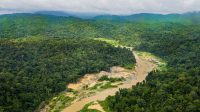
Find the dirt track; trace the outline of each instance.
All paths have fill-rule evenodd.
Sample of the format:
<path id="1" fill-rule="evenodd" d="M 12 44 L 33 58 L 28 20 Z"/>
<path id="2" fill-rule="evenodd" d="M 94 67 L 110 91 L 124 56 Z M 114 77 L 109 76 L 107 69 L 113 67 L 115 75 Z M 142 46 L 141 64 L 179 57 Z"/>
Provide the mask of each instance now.
<path id="1" fill-rule="evenodd" d="M 130 88 L 134 85 L 135 85 L 139 82 L 143 82 L 141 81 L 145 80 L 145 79 L 149 72 L 153 70 L 156 66 L 156 65 L 149 61 L 144 59 L 141 59 L 137 54 L 133 52 L 134 56 L 135 54 L 136 61 L 136 65 L 135 72 L 136 78 L 127 80 L 124 84 L 121 85 L 116 88 L 112 88 L 104 90 L 95 94 L 94 95 L 83 99 L 79 101 L 75 102 L 71 105 L 63 110 L 63 112 L 76 112 L 82 109 L 84 106 L 85 105 L 91 102 L 99 100 L 104 100 L 107 96 L 112 95 L 110 96 L 115 95 L 115 94 L 119 89 L 120 88 Z"/>

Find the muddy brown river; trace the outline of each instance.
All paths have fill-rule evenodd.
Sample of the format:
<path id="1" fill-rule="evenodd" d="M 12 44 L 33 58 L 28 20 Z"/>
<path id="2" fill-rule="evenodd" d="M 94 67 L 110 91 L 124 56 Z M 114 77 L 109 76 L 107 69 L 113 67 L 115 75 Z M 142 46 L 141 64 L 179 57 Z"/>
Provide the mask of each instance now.
<path id="1" fill-rule="evenodd" d="M 134 71 L 137 71 L 135 72 L 136 78 L 133 76 L 134 77 L 131 81 L 130 79 L 128 80 L 124 83 L 116 88 L 110 88 L 97 93 L 92 96 L 85 98 L 84 98 L 79 101 L 75 102 L 71 105 L 65 108 L 62 112 L 76 112 L 81 110 L 84 106 L 85 105 L 91 102 L 99 100 L 105 100 L 106 97 L 110 95 L 112 96 L 115 95 L 116 92 L 121 88 L 130 88 L 134 85 L 135 85 L 139 82 L 143 82 L 141 81 L 145 80 L 145 79 L 149 72 L 151 72 L 154 68 L 155 70 L 156 65 L 149 61 L 141 58 L 135 53 L 133 52 L 134 56 L 135 54 L 136 62 L 136 67 Z"/>

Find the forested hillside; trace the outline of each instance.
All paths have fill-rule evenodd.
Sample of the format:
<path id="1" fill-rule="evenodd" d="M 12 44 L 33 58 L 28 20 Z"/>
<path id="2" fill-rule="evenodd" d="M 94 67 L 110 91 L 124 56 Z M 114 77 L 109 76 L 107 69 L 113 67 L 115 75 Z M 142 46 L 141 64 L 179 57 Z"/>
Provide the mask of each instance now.
<path id="1" fill-rule="evenodd" d="M 54 38 L 58 37 L 67 38 L 96 38 L 100 37 L 109 38 L 113 38 L 121 40 L 125 39 L 130 42 L 136 42 L 133 44 L 138 44 L 139 41 L 138 36 L 145 33 L 150 26 L 150 31 L 161 25 L 165 28 L 170 28 L 167 26 L 172 26 L 173 23 L 175 26 L 180 25 L 196 24 L 200 24 L 199 17 L 200 19 L 200 13 L 187 13 L 182 15 L 174 14 L 167 15 L 151 14 L 139 14 L 128 16 L 100 16 L 90 19 L 83 19 L 72 17 L 64 17 L 47 15 L 35 14 L 20 14 L 4 15 L 0 16 L 0 38 L 16 38 L 36 36 L 41 35 L 39 36 L 44 36 L 49 38 L 53 37 Z"/>
<path id="2" fill-rule="evenodd" d="M 168 64 L 168 70 L 164 71 L 159 71 L 150 73 L 147 78 L 144 82 L 139 84 L 131 89 L 123 89 L 119 92 L 113 97 L 108 97 L 104 103 L 107 105 L 107 109 L 116 112 L 170 112 L 174 111 L 179 112 L 196 112 L 200 111 L 200 64 L 199 66 L 200 60 L 200 25 L 193 25 L 175 24 L 165 23 L 163 24 L 154 24 L 154 26 L 147 26 L 145 31 L 140 35 L 141 43 L 137 48 L 139 50 L 145 51 L 153 53 L 162 58 L 166 60 Z"/>
<path id="3" fill-rule="evenodd" d="M 86 36 L 93 36 L 93 32 L 95 34 L 96 31 L 93 31 L 93 28 L 91 28 L 91 23 L 90 25 L 88 21 L 84 21 L 81 19 L 73 17 L 67 17 L 69 18 L 63 17 L 62 17 L 34 14 L 15 14 L 11 15 L 6 15 L 0 16 L 0 38 L 17 38 L 35 36 L 39 35 L 44 36 L 49 38 L 52 37 L 65 37 L 70 38 L 79 37 L 89 38 Z M 87 32 L 91 31 L 90 32 L 90 33 Z"/>
<path id="4" fill-rule="evenodd" d="M 105 43 L 93 40 L 93 38 L 107 38 L 117 40 L 121 44 L 134 47 L 137 50 L 150 52 L 163 59 L 167 62 L 167 70 L 154 72 L 150 73 L 147 80 L 130 89 L 121 90 L 112 97 L 108 97 L 104 103 L 106 104 L 108 109 L 114 112 L 137 112 L 142 111 L 155 112 L 159 111 L 195 112 L 200 112 L 200 67 L 199 63 L 200 53 L 200 27 L 199 23 L 200 18 L 199 13 L 189 13 L 180 15 L 173 14 L 171 15 L 162 15 L 146 14 L 134 15 L 126 17 L 116 16 L 108 16 L 98 17 L 87 20 L 71 17 L 62 17 L 33 14 L 16 14 L 0 16 L 0 111 L 17 112 L 32 111 L 36 109 L 41 102 L 47 100 L 58 93 L 65 90 L 67 83 L 75 81 L 86 73 L 95 72 L 102 70 L 106 70 L 110 67 L 116 65 L 124 66 L 136 63 L 131 52 L 125 49 L 114 47 Z"/>
<path id="5" fill-rule="evenodd" d="M 78 41 L 74 39 L 50 39 L 39 37 L 31 37 L 33 38 L 9 39 L 1 39 L 0 42 L 0 111 L 13 112 L 24 112 L 31 111 L 35 110 L 38 105 L 42 102 L 62 91 L 66 90 L 66 85 L 71 82 L 75 82 L 75 81 L 86 73 L 98 72 L 102 70 L 109 70 L 109 67 L 118 65 L 120 66 L 133 65 L 135 61 L 131 52 L 126 49 L 116 48 L 112 46 L 102 42 L 91 40 L 79 39 Z"/>

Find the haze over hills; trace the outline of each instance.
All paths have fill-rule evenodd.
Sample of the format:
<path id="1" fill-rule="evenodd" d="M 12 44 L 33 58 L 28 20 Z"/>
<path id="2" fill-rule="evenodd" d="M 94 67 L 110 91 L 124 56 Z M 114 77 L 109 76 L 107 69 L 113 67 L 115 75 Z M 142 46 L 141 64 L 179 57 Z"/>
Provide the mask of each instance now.
<path id="1" fill-rule="evenodd" d="M 73 12 L 69 12 L 55 11 L 38 11 L 33 14 L 51 15 L 56 16 L 71 17 L 76 17 L 86 19 L 92 18 L 98 15 L 99 14 L 91 13 L 83 13 Z"/>
<path id="2" fill-rule="evenodd" d="M 194 21 L 198 21 L 199 23 L 200 13 L 200 12 L 187 12 L 189 13 L 177 14 L 162 14 L 146 13 L 142 13 L 130 15 L 125 16 L 115 15 L 106 15 L 98 16 L 94 17 L 94 19 L 99 20 L 103 20 L 118 21 L 122 21 L 143 22 L 147 21 L 160 22 L 168 21 L 175 22 L 191 20 Z"/>
<path id="3" fill-rule="evenodd" d="M 30 14 L 43 15 L 48 15 L 64 17 L 73 17 L 85 19 L 101 20 L 118 21 L 135 21 L 140 22 L 138 21 L 143 21 L 143 22 L 148 20 L 149 21 L 159 22 L 160 21 L 172 21 L 176 22 L 184 20 L 187 21 L 186 19 L 189 19 L 195 22 L 199 22 L 200 20 L 199 21 L 200 16 L 200 12 L 197 11 L 184 13 L 180 14 L 173 13 L 171 14 L 165 14 L 147 13 L 141 13 L 129 15 L 114 15 L 106 14 L 88 13 L 81 13 L 73 12 L 55 11 L 36 11 L 38 12 L 30 13 Z M 25 14 L 29 14 L 29 13 L 23 13 Z M 21 13 L 17 13 L 15 14 L 19 14 Z M 0 16 L 2 16 L 1 14 Z"/>

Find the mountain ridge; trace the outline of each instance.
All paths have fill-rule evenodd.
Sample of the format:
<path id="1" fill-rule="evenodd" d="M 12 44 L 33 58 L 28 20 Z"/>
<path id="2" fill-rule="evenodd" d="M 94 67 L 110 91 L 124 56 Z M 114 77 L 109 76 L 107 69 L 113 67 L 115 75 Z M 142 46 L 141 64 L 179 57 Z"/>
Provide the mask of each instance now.
<path id="1" fill-rule="evenodd" d="M 18 14 L 29 14 L 48 15 L 54 16 L 69 17 L 75 17 L 85 19 L 92 19 L 102 17 L 122 17 L 120 18 L 130 17 L 128 18 L 132 17 L 145 16 L 145 17 L 152 16 L 164 16 L 162 17 L 171 16 L 187 16 L 200 15 L 200 11 L 196 11 L 183 13 L 171 13 L 167 14 L 153 13 L 141 13 L 129 14 L 125 15 L 109 14 L 104 14 L 88 13 L 72 12 L 56 11 L 41 11 L 43 10 L 31 13 L 18 13 L 8 14 L 4 14 L 0 15 L 0 16 Z"/>

